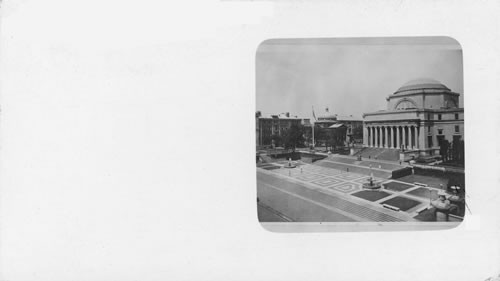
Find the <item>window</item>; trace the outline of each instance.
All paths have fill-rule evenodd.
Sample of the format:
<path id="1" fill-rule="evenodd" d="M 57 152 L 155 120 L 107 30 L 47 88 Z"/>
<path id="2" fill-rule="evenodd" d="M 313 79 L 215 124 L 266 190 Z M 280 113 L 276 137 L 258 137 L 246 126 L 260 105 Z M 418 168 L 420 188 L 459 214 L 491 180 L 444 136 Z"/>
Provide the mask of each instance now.
<path id="1" fill-rule="evenodd" d="M 458 120 L 459 118 L 459 114 L 455 114 L 455 119 Z"/>
<path id="2" fill-rule="evenodd" d="M 438 114 L 438 120 L 442 120 L 442 115 L 440 114 Z"/>
<path id="3" fill-rule="evenodd" d="M 460 131 L 459 127 L 457 124 L 455 127 L 455 133 L 459 133 Z"/>
<path id="4" fill-rule="evenodd" d="M 405 100 L 407 101 L 402 101 L 397 105 L 396 109 L 399 110 L 403 110 L 412 109 L 416 108 L 414 104 L 412 102 Z"/>
<path id="5" fill-rule="evenodd" d="M 442 135 L 443 131 L 443 129 L 438 129 L 438 134 L 441 135 Z"/>
<path id="6" fill-rule="evenodd" d="M 430 134 L 431 130 L 431 126 L 428 126 L 428 131 Z"/>

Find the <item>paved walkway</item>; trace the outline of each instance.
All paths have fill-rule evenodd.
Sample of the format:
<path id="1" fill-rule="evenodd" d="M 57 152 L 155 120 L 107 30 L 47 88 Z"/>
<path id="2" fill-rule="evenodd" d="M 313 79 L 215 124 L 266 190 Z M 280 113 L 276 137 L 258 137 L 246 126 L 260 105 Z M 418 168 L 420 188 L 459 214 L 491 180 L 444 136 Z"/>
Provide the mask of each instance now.
<path id="1" fill-rule="evenodd" d="M 285 214 L 292 213 L 291 219 L 295 221 L 313 221 L 319 217 L 324 221 L 414 221 L 413 217 L 417 216 L 420 212 L 428 207 L 431 199 L 435 199 L 438 189 L 434 187 L 424 187 L 411 183 L 379 177 L 374 177 L 375 181 L 382 182 L 384 195 L 371 201 L 356 194 L 362 190 L 362 184 L 368 182 L 369 176 L 357 173 L 325 167 L 317 165 L 306 164 L 295 168 L 283 168 L 272 170 L 257 169 L 259 198 L 264 201 L 268 195 L 272 200 L 264 204 Z M 416 201 L 416 205 L 398 212 L 384 208 L 382 204 L 389 200 L 400 204 L 407 199 Z M 369 212 L 377 214 L 373 218 Z M 371 209 L 368 213 L 365 208 Z"/>
<path id="2" fill-rule="evenodd" d="M 346 194 L 361 190 L 361 182 L 367 176 L 351 173 L 341 173 L 335 170 L 325 171 L 337 175 L 329 176 L 318 174 L 301 172 L 297 169 L 281 169 L 279 173 L 259 169 L 257 174 L 258 196 L 262 202 L 295 221 L 329 221 L 333 222 L 352 221 L 371 221 L 382 222 L 415 221 L 409 214 L 402 212 L 395 212 L 384 208 L 378 204 Z M 309 169 L 322 168 L 311 165 L 305 165 Z M 345 180 L 336 182 L 334 177 Z"/>

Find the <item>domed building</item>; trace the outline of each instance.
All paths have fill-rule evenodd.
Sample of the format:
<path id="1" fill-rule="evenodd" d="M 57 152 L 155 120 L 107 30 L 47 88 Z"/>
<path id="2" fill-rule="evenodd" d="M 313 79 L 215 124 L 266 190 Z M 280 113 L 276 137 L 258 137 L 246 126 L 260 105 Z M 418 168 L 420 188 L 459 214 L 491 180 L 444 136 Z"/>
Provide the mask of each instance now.
<path id="1" fill-rule="evenodd" d="M 317 128 L 322 129 L 328 129 L 333 130 L 342 131 L 341 142 L 348 144 L 354 142 L 359 139 L 359 142 L 361 142 L 362 136 L 362 127 L 363 121 L 359 118 L 357 118 L 351 115 L 347 116 L 330 113 L 328 107 L 327 107 L 324 114 L 320 114 L 317 119 L 314 123 Z"/>
<path id="2" fill-rule="evenodd" d="M 400 149 L 403 153 L 400 160 L 406 160 L 423 155 L 438 155 L 441 143 L 445 140 L 450 142 L 463 140 L 464 132 L 464 109 L 459 107 L 459 94 L 452 91 L 446 86 L 438 81 L 431 79 L 418 79 L 407 82 L 386 98 L 388 107 L 384 110 L 363 114 L 363 142 L 365 147 L 371 147 L 391 149 Z"/>
<path id="3" fill-rule="evenodd" d="M 333 125 L 338 123 L 337 116 L 339 115 L 330 113 L 328 108 L 329 107 L 325 108 L 325 113 L 319 115 L 315 123 L 315 124 L 321 128 L 327 128 Z"/>

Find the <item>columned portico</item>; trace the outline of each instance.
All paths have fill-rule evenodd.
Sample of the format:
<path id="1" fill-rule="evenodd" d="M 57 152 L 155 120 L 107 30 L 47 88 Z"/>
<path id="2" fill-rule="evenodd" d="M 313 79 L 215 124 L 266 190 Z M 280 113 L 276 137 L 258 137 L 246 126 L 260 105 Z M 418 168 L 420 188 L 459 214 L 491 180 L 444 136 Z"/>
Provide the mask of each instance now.
<path id="1" fill-rule="evenodd" d="M 409 151 L 415 151 L 422 150 L 425 146 L 426 136 L 424 130 L 425 126 L 421 125 L 418 120 L 405 120 L 392 124 L 385 122 L 378 124 L 374 124 L 366 125 L 364 129 L 364 145 L 368 147 L 394 149 L 402 149 Z"/>
<path id="2" fill-rule="evenodd" d="M 363 115 L 367 136 L 365 145 L 373 148 L 404 149 L 399 154 L 400 160 L 407 161 L 421 156 L 436 155 L 440 153 L 439 145 L 443 139 L 451 143 L 457 139 L 463 142 L 463 108 L 459 107 L 459 94 L 452 91 L 444 85 L 431 79 L 418 79 L 405 84 L 387 98 L 387 110 L 374 111 Z M 391 156 L 397 154 L 395 151 L 386 153 L 376 150 L 377 155 Z"/>

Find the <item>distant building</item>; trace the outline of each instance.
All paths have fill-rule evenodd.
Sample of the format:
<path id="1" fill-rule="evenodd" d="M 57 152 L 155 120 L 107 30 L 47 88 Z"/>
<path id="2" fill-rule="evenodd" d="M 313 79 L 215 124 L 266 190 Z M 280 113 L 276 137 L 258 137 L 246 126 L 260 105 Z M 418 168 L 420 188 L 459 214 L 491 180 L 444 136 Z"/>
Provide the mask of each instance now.
<path id="1" fill-rule="evenodd" d="M 330 114 L 328 108 L 325 109 L 325 114 L 318 116 L 315 126 L 321 129 L 335 129 L 339 128 L 345 129 L 345 136 L 344 141 L 348 143 L 357 142 L 361 143 L 363 139 L 363 119 L 354 117 L 352 115 L 346 116 L 335 114 Z"/>
<path id="2" fill-rule="evenodd" d="M 290 113 L 284 113 L 266 116 L 263 116 L 260 112 L 256 112 L 256 142 L 258 146 L 265 145 L 272 145 L 272 137 L 275 136 L 283 137 L 285 133 L 293 124 L 298 125 L 304 124 L 305 125 L 310 124 L 310 119 L 302 119 L 295 116 L 291 116 Z"/>
<path id="3" fill-rule="evenodd" d="M 413 151 L 415 155 L 434 155 L 439 154 L 441 144 L 445 140 L 451 143 L 463 140 L 464 136 L 464 109 L 459 106 L 459 94 L 452 91 L 440 82 L 430 79 L 419 79 L 407 82 L 391 95 L 387 97 L 387 109 L 363 114 L 364 126 L 363 143 L 365 147 L 372 147 L 400 149 L 407 151 Z"/>

